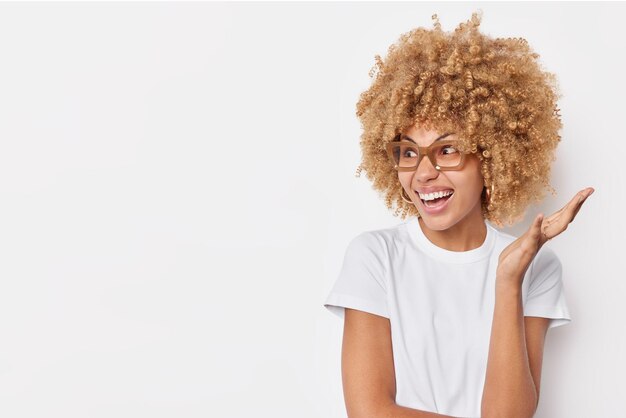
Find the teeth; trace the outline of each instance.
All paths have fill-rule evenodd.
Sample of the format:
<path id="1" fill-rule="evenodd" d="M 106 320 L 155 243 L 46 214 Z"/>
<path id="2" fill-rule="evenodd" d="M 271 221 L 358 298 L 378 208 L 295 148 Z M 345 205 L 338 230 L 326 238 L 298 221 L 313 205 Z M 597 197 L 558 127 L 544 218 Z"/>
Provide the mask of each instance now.
<path id="1" fill-rule="evenodd" d="M 446 190 L 448 191 L 443 191 L 432 193 L 427 194 L 423 194 L 418 192 L 420 198 L 423 200 L 427 201 L 446 196 L 450 195 L 454 192 L 451 190 Z"/>

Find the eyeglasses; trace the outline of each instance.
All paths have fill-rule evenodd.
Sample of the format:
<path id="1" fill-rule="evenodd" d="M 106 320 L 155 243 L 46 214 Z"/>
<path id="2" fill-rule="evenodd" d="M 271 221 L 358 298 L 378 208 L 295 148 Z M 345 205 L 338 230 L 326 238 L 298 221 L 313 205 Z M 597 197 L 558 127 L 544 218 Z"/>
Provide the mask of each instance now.
<path id="1" fill-rule="evenodd" d="M 394 140 L 388 143 L 386 147 L 388 155 L 394 166 L 397 171 L 412 171 L 416 170 L 423 157 L 427 155 L 434 168 L 439 171 L 461 170 L 465 161 L 465 153 L 458 150 L 458 141 L 454 140 L 442 140 L 433 142 L 429 147 L 420 147 L 416 144 L 410 141 L 400 140 L 400 134 Z"/>

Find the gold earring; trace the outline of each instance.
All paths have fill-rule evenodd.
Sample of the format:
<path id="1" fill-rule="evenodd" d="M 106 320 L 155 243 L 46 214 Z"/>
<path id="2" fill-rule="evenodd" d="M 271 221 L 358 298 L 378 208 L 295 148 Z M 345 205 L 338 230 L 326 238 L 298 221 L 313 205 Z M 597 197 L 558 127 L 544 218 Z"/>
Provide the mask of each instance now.
<path id="1" fill-rule="evenodd" d="M 401 198 L 406 202 L 410 204 L 414 204 L 414 202 L 409 199 L 408 194 L 405 199 L 405 189 L 403 188 L 401 188 Z M 418 211 L 416 217 L 418 218 L 422 217 L 421 216 Z"/>
<path id="2" fill-rule="evenodd" d="M 490 189 L 487 189 L 485 185 L 486 191 L 485 189 L 486 199 L 486 203 L 488 206 L 491 202 L 491 196 L 493 195 L 494 185 L 492 182 Z"/>
<path id="3" fill-rule="evenodd" d="M 404 190 L 404 187 L 402 187 L 402 191 L 400 192 L 400 196 L 406 203 L 410 203 L 411 205 L 415 205 L 408 195 L 407 194 L 406 198 L 404 197 L 406 193 Z M 421 216 L 418 211 L 417 213 L 417 218 L 419 219 Z"/>
<path id="4" fill-rule="evenodd" d="M 404 201 L 408 203 L 413 204 L 413 201 L 411 200 L 410 199 L 406 193 L 404 188 L 402 188 L 401 191 L 401 197 Z M 406 199 L 405 197 L 406 194 Z"/>

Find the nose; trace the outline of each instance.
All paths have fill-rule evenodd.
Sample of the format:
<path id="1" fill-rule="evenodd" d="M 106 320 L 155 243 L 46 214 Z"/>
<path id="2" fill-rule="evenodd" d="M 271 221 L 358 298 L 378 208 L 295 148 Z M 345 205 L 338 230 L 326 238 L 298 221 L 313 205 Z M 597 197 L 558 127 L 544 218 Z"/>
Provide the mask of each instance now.
<path id="1" fill-rule="evenodd" d="M 425 183 L 429 181 L 438 177 L 439 172 L 433 165 L 428 156 L 424 155 L 419 162 L 414 174 L 415 179 L 420 183 Z"/>

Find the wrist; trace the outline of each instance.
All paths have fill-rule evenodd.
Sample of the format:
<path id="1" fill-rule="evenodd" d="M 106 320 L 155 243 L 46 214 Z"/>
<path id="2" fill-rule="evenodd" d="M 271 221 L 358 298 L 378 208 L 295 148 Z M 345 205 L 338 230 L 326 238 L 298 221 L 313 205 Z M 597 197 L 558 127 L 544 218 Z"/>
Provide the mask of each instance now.
<path id="1" fill-rule="evenodd" d="M 520 279 L 508 277 L 498 276 L 496 278 L 496 288 L 498 291 L 509 292 L 521 292 L 521 286 L 522 280 Z"/>

